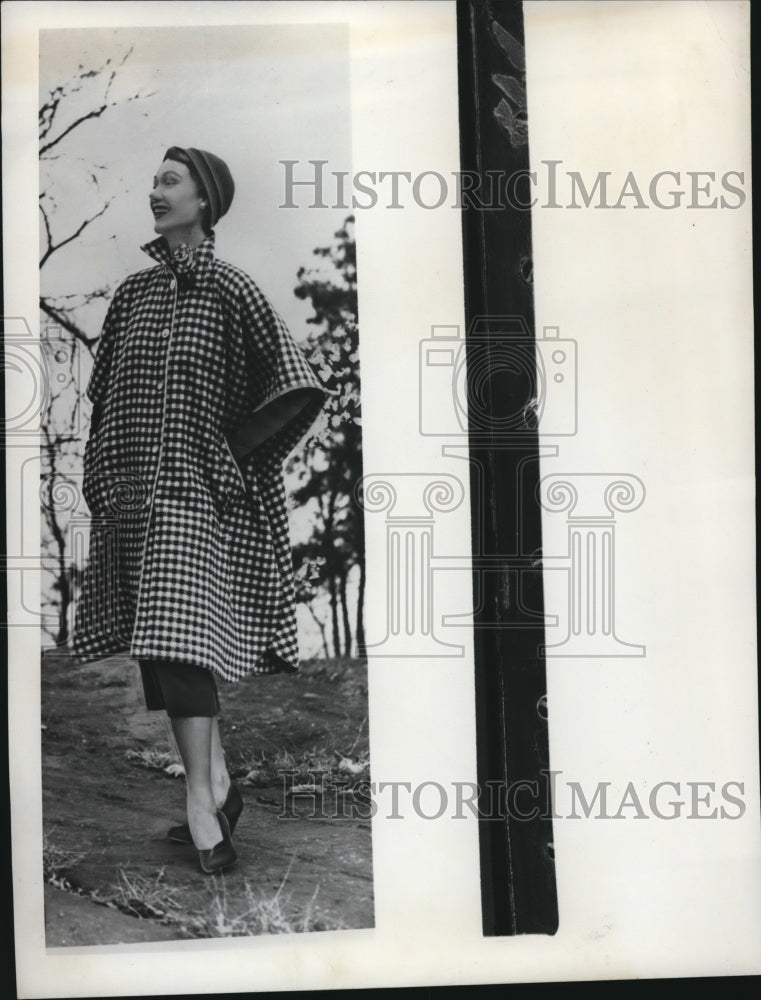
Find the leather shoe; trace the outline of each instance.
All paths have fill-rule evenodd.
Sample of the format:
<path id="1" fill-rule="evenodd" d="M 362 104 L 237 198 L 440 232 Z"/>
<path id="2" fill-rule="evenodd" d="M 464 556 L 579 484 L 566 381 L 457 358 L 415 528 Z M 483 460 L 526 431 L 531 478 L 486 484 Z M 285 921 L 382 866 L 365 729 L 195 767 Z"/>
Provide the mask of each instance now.
<path id="1" fill-rule="evenodd" d="M 225 802 L 220 808 L 227 819 L 231 837 L 243 809 L 244 801 L 239 789 L 235 783 L 231 781 Z M 176 843 L 187 844 L 193 844 L 188 822 L 169 828 L 167 835 L 170 840 Z"/>
<path id="2" fill-rule="evenodd" d="M 234 864 L 237 860 L 237 854 L 232 843 L 230 829 L 227 819 L 221 810 L 217 810 L 217 816 L 222 834 L 222 839 L 213 848 L 200 850 L 198 852 L 200 867 L 204 873 L 212 875 L 217 874 Z"/>

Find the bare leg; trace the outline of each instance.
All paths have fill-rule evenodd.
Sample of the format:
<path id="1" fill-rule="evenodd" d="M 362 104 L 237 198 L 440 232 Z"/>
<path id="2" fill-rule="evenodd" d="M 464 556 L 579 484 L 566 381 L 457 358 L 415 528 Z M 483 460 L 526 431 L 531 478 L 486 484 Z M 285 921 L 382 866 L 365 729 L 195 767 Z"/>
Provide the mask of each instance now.
<path id="1" fill-rule="evenodd" d="M 211 739 L 211 756 L 210 760 L 211 774 L 211 784 L 214 801 L 219 809 L 224 803 L 230 787 L 230 779 L 227 768 L 219 730 L 218 719 L 215 715 L 212 720 Z"/>
<path id="2" fill-rule="evenodd" d="M 188 822 L 193 840 L 198 850 L 212 849 L 223 837 L 216 814 L 217 807 L 211 785 L 212 737 L 214 719 L 207 717 L 172 718 L 172 728 L 185 769 L 187 784 L 187 806 Z"/>
<path id="3" fill-rule="evenodd" d="M 217 807 L 221 808 L 225 801 L 230 787 L 231 781 L 227 768 L 225 755 L 222 745 L 217 715 L 212 718 L 211 745 L 211 785 L 213 794 Z M 173 741 L 175 752 L 182 758 L 172 724 L 168 716 L 163 716 L 168 728 L 168 737 Z"/>

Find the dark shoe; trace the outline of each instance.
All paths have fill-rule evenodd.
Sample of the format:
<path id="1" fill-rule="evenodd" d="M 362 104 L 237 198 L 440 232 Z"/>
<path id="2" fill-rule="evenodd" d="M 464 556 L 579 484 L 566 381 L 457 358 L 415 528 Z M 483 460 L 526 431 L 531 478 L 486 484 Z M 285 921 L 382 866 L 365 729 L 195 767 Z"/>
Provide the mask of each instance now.
<path id="1" fill-rule="evenodd" d="M 210 875 L 217 874 L 234 864 L 237 860 L 237 855 L 232 842 L 229 824 L 224 813 L 220 810 L 216 811 L 223 837 L 213 848 L 198 851 L 200 866 L 203 872 Z"/>
<path id="2" fill-rule="evenodd" d="M 231 836 L 233 832 L 243 809 L 244 801 L 236 784 L 231 781 L 226 799 L 221 809 L 227 819 Z M 188 822 L 170 828 L 167 835 L 171 841 L 183 844 L 193 844 Z"/>

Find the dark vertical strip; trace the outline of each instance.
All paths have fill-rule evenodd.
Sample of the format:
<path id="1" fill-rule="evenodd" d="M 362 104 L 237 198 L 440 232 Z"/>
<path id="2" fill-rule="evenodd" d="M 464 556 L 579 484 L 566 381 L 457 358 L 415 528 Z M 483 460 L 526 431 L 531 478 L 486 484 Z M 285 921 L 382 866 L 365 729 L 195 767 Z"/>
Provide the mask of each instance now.
<path id="1" fill-rule="evenodd" d="M 537 560 L 541 547 L 541 516 L 537 498 L 539 442 L 535 415 L 543 387 L 536 379 L 530 212 L 517 205 L 530 200 L 528 184 L 514 183 L 519 171 L 529 171 L 522 6 L 514 0 L 458 0 L 459 107 L 463 182 L 463 229 L 471 486 L 478 765 L 481 800 L 480 839 L 484 934 L 555 933 L 558 923 L 549 785 L 549 768 L 542 579 Z"/>

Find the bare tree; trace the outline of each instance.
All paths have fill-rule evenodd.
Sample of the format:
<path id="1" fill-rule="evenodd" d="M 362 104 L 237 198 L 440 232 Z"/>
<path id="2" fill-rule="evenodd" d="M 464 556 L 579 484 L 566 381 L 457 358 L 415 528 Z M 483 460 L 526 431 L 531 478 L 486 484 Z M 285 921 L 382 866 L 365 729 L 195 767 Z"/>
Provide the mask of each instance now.
<path id="1" fill-rule="evenodd" d="M 115 82 L 134 49 L 130 46 L 118 61 L 108 58 L 96 66 L 79 65 L 72 77 L 41 94 L 38 120 L 39 126 L 41 252 L 39 262 L 41 277 L 42 350 L 49 364 L 49 394 L 41 422 L 42 507 L 43 521 L 42 552 L 46 578 L 43 588 L 43 610 L 57 621 L 52 633 L 55 643 L 66 644 L 69 638 L 69 614 L 82 570 L 70 558 L 68 539 L 70 518 L 75 508 L 76 482 L 82 464 L 86 417 L 83 402 L 84 385 L 79 373 L 86 371 L 100 332 L 92 317 L 109 296 L 112 288 L 103 286 L 57 295 L 45 290 L 44 272 L 53 260 L 75 249 L 84 232 L 108 211 L 114 199 L 101 191 L 107 165 L 88 161 L 75 153 L 80 131 L 122 104 L 145 99 L 153 95 L 142 91 L 115 97 Z M 70 203 L 64 212 L 57 191 L 59 180 L 75 175 L 86 197 L 76 200 L 77 214 L 72 222 Z"/>
<path id="2" fill-rule="evenodd" d="M 87 69 L 80 65 L 73 79 L 53 87 L 42 100 L 38 113 L 40 172 L 41 179 L 39 205 L 43 232 L 39 265 L 41 271 L 54 255 L 80 238 L 86 229 L 107 212 L 114 198 L 100 195 L 101 177 L 108 167 L 103 164 L 85 162 L 70 151 L 73 134 L 88 122 L 100 118 L 109 110 L 120 104 L 148 98 L 153 94 L 139 91 L 123 98 L 113 97 L 113 86 L 119 72 L 134 51 L 131 45 L 116 65 L 109 57 L 99 66 Z M 79 315 L 83 306 L 108 296 L 110 288 L 98 288 L 63 296 L 40 295 L 40 308 L 47 317 L 65 330 L 91 351 L 98 339 L 98 333 L 89 335 Z M 59 207 L 55 192 L 55 181 L 59 166 L 70 168 L 74 162 L 79 162 L 82 176 L 88 183 L 91 204 L 82 206 L 83 217 L 62 232 L 56 232 L 56 219 Z"/>

